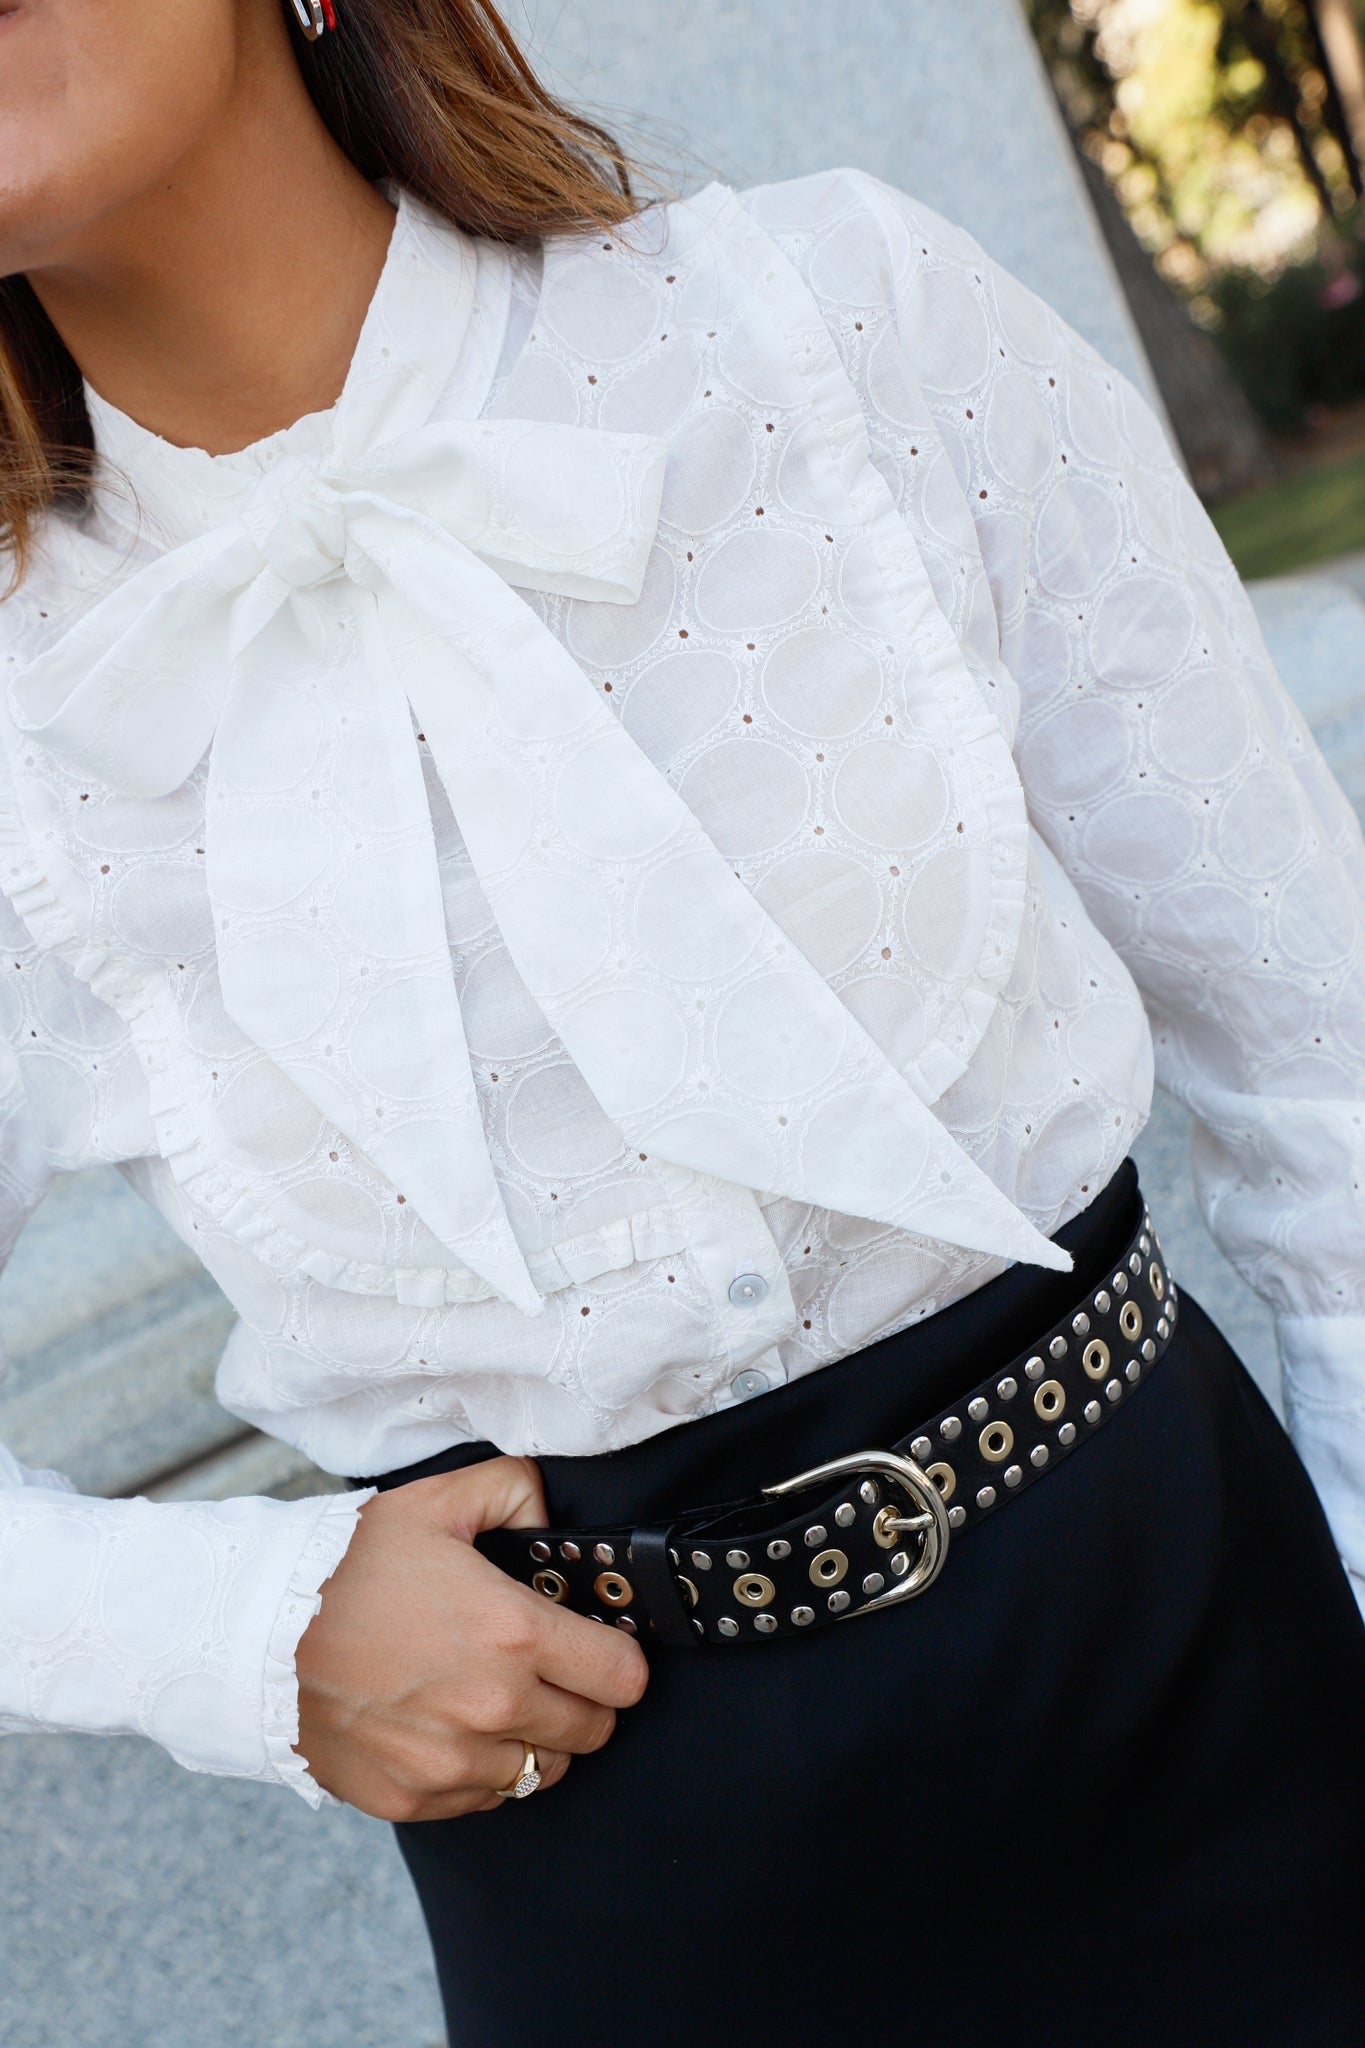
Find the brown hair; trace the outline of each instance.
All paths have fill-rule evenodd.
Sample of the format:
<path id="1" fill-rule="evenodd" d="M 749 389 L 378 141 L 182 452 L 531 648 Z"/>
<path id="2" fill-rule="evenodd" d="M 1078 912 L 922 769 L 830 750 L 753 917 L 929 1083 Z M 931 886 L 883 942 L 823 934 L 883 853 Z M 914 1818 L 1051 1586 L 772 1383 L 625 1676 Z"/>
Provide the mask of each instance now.
<path id="1" fill-rule="evenodd" d="M 565 230 L 614 227 L 638 212 L 628 159 L 606 131 L 561 104 L 540 84 L 492 0 L 345 0 L 340 33 L 306 43 L 287 7 L 304 78 L 318 112 L 338 144 L 367 179 L 390 179 L 467 232 L 507 242 L 531 240 Z M 80 373 L 24 276 L 0 278 L 0 548 L 12 553 L 16 581 L 22 576 L 38 519 L 53 505 L 81 505 L 89 489 L 93 444 Z"/>

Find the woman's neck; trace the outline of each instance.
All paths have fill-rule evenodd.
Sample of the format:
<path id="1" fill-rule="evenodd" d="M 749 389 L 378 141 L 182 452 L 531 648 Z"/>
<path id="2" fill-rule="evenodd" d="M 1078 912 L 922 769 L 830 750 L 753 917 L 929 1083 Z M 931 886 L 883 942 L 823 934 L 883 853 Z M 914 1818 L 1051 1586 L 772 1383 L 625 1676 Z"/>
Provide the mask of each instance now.
<path id="1" fill-rule="evenodd" d="M 319 118 L 293 64 L 246 63 L 219 119 L 165 178 L 113 215 L 104 215 L 29 278 L 47 313 L 91 384 L 109 402 L 173 443 L 224 454 L 244 446 L 336 401 L 387 251 L 394 211 L 340 151 Z"/>

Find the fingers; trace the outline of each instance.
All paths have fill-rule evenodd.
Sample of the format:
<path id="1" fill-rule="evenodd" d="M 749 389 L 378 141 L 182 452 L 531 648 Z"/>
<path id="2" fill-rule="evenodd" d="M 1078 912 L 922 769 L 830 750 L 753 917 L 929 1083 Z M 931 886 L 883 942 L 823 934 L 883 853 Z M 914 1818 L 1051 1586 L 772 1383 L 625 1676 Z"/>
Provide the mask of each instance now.
<path id="1" fill-rule="evenodd" d="M 601 1705 L 617 1709 L 635 1706 L 643 1696 L 648 1680 L 648 1663 L 639 1645 L 623 1632 L 585 1619 L 534 1595 L 527 1596 L 536 1600 L 541 1621 L 540 1640 L 535 1662 L 539 1675 L 546 1683 Z"/>
<path id="2" fill-rule="evenodd" d="M 456 1787 L 405 1801 L 402 1819 L 422 1821 L 455 1818 L 474 1812 L 493 1811 L 519 1803 L 513 1798 L 498 1797 L 498 1788 L 508 1791 L 520 1776 L 525 1758 L 524 1743 L 500 1740 L 490 1744 L 478 1767 L 480 1777 L 496 1778 L 496 1788 L 486 1790 L 483 1785 Z M 571 1760 L 566 1755 L 536 1747 L 536 1761 L 542 1779 L 536 1796 L 554 1787 L 564 1776 Z"/>
<path id="3" fill-rule="evenodd" d="M 537 1748 L 577 1755 L 590 1754 L 602 1748 L 610 1739 L 616 1725 L 616 1712 L 610 1707 L 592 1702 L 552 1685 L 541 1684 L 536 1689 L 529 1703 L 524 1720 L 517 1724 L 517 1734 Z"/>
<path id="4" fill-rule="evenodd" d="M 539 1468 L 532 1459 L 498 1457 L 414 1484 L 428 1490 L 435 1511 L 448 1533 L 469 1542 L 484 1530 L 497 1527 L 545 1526 L 547 1511 Z"/>

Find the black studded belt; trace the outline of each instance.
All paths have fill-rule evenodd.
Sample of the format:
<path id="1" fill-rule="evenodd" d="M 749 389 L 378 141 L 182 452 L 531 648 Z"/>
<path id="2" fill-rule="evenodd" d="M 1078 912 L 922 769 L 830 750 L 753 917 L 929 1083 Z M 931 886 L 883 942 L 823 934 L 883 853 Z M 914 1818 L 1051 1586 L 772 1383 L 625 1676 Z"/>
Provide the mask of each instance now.
<path id="1" fill-rule="evenodd" d="M 782 1480 L 745 1500 L 683 1513 L 665 1524 L 592 1530 L 497 1529 L 479 1535 L 477 1548 L 508 1574 L 579 1613 L 616 1625 L 653 1644 L 681 1647 L 770 1641 L 916 1597 L 939 1578 L 953 1540 L 1008 1505 L 1080 1447 L 1133 1393 L 1162 1356 L 1177 1320 L 1177 1297 L 1146 1211 L 1112 1276 L 1008 1367 L 886 1449 L 854 1452 Z"/>

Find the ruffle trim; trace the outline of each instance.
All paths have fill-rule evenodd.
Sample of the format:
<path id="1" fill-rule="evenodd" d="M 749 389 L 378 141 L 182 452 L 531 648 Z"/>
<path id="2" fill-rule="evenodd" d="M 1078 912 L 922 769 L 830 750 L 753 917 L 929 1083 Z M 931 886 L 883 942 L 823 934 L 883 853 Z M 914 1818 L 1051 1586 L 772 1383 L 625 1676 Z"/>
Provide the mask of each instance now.
<path id="1" fill-rule="evenodd" d="M 990 903 L 977 962 L 919 1055 L 900 1071 L 929 1106 L 963 1075 L 987 1030 L 1016 958 L 1026 903 L 1028 824 L 1025 798 L 1007 736 L 974 682 L 950 623 L 940 609 L 914 537 L 873 457 L 865 413 L 818 304 L 791 261 L 731 188 L 716 183 L 697 195 L 687 208 L 729 256 L 741 283 L 767 312 L 821 422 L 841 485 L 877 563 L 900 629 L 915 648 L 926 684 L 946 716 L 970 773 L 990 840 Z"/>
<path id="2" fill-rule="evenodd" d="M 296 1653 L 304 1631 L 321 1607 L 321 1589 L 340 1563 L 353 1537 L 360 1509 L 375 1495 L 375 1488 L 326 1497 L 293 1570 L 267 1644 L 264 1667 L 262 1729 L 269 1771 L 314 1809 L 341 1804 L 315 1781 L 305 1760 L 295 1748 L 299 1738 L 299 1707 Z"/>
<path id="3" fill-rule="evenodd" d="M 281 1226 L 266 1206 L 266 1197 L 226 1170 L 202 1131 L 193 1096 L 203 1080 L 184 1044 L 180 1018 L 162 970 L 120 959 L 88 941 L 39 860 L 22 818 L 0 806 L 0 884 L 39 946 L 63 956 L 78 978 L 125 1021 L 148 1086 L 150 1110 L 159 1151 L 190 1205 L 285 1281 L 302 1274 L 327 1288 L 351 1294 L 395 1299 L 406 1307 L 435 1308 L 494 1300 L 497 1292 L 473 1269 L 457 1261 L 443 1267 L 395 1267 L 348 1258 L 315 1245 Z M 675 1209 L 666 1202 L 525 1255 L 534 1284 L 544 1296 L 684 1249 L 686 1233 Z"/>

